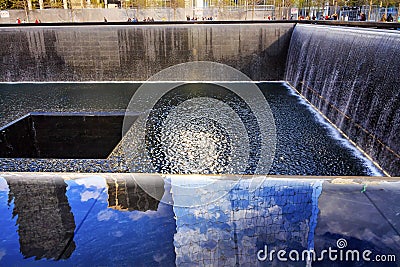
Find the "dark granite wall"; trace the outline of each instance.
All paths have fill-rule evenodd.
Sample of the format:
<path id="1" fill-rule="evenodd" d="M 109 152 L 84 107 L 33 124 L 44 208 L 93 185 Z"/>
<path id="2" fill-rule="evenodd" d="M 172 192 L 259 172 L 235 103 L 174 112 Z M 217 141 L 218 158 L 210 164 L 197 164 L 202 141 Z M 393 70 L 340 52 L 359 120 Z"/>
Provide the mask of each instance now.
<path id="1" fill-rule="evenodd" d="M 288 47 L 294 24 L 269 24 L 183 25 L 125 25 L 77 26 L 20 27 L 0 28 L 2 43 L 0 50 L 0 82 L 35 81 L 138 81 L 145 80 L 161 70 L 174 65 L 190 61 L 212 61 L 226 64 L 238 69 L 254 80 L 283 80 Z"/>
<path id="2" fill-rule="evenodd" d="M 5 128 L 0 128 L 0 158 L 36 158 L 79 159 L 83 158 L 98 159 L 106 159 L 121 139 L 124 113 L 117 113 L 48 113 L 33 113 L 28 116 Z M 134 120 L 136 117 L 130 117 Z"/>
<path id="3" fill-rule="evenodd" d="M 353 29 L 340 27 L 297 25 L 292 35 L 287 62 L 286 78 L 292 85 L 374 160 L 382 166 L 391 175 L 400 176 L 400 63 L 400 34 L 395 31 L 389 31 L 369 29 Z"/>

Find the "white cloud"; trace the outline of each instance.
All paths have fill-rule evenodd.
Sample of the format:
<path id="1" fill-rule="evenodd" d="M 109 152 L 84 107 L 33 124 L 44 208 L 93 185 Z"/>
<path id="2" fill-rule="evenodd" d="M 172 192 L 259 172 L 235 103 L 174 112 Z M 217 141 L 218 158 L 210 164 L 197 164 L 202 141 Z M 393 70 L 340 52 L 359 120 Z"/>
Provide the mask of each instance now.
<path id="1" fill-rule="evenodd" d="M 142 218 L 146 216 L 146 213 L 144 212 L 137 211 L 133 211 L 129 216 L 129 217 L 132 221 L 136 221 L 141 219 Z"/>
<path id="2" fill-rule="evenodd" d="M 116 231 L 112 233 L 113 236 L 118 237 L 122 237 L 124 235 L 122 231 Z"/>
<path id="3" fill-rule="evenodd" d="M 6 180 L 2 177 L 0 177 L 0 191 L 7 192 L 9 191 L 9 188 Z"/>
<path id="4" fill-rule="evenodd" d="M 79 195 L 81 195 L 81 201 L 84 202 L 88 201 L 90 199 L 97 199 L 100 193 L 101 192 L 95 191 L 85 191 Z"/>
<path id="5" fill-rule="evenodd" d="M 166 255 L 165 253 L 161 255 L 159 254 L 154 255 L 153 258 L 156 262 L 160 263 L 165 259 L 167 258 L 167 253 Z"/>
<path id="6" fill-rule="evenodd" d="M 100 211 L 97 216 L 97 220 L 100 221 L 107 221 L 115 217 L 117 217 L 117 216 L 112 210 L 106 209 L 107 210 Z"/>
<path id="7" fill-rule="evenodd" d="M 139 220 L 144 217 L 157 218 L 163 217 L 165 216 L 169 216 L 170 210 L 169 206 L 165 204 L 160 204 L 157 211 L 152 210 L 148 210 L 144 212 L 140 211 L 134 211 L 130 212 L 129 217 L 132 221 L 136 221 Z"/>
<path id="8" fill-rule="evenodd" d="M 136 221 L 140 219 L 145 216 L 143 213 L 137 212 L 135 213 L 131 213 L 129 216 L 129 217 L 132 221 Z"/>
<path id="9" fill-rule="evenodd" d="M 7 255 L 6 254 L 5 250 L 3 249 L 1 249 L 0 252 L 0 261 L 3 257 L 3 256 Z"/>
<path id="10" fill-rule="evenodd" d="M 74 181 L 79 185 L 83 185 L 87 188 L 96 187 L 94 188 L 100 189 L 104 188 L 107 186 L 104 178 L 100 176 L 90 176 L 88 177 L 77 179 Z"/>

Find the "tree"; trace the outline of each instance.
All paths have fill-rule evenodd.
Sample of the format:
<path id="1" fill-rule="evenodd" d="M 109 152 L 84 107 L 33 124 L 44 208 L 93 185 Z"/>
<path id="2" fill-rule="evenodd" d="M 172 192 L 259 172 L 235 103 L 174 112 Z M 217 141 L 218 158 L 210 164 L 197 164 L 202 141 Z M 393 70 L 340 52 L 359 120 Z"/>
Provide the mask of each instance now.
<path id="1" fill-rule="evenodd" d="M 176 12 L 177 8 L 184 8 L 185 6 L 185 0 L 170 0 L 170 6 L 173 10 L 174 14 L 173 15 L 173 20 L 176 20 Z"/>
<path id="2" fill-rule="evenodd" d="M 14 9 L 24 9 L 26 18 L 26 21 L 29 22 L 29 18 L 28 14 L 29 10 L 32 10 L 32 7 L 34 3 L 37 3 L 37 0 L 13 0 L 11 8 Z"/>
<path id="3" fill-rule="evenodd" d="M 0 0 L 0 10 L 4 10 L 9 9 L 11 8 L 13 4 L 11 0 Z"/>

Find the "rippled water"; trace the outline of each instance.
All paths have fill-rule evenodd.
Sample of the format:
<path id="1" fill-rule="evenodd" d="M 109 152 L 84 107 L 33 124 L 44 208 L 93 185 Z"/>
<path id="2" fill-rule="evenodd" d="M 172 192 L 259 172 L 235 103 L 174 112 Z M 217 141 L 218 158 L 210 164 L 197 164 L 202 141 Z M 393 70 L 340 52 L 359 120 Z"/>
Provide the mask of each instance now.
<path id="1" fill-rule="evenodd" d="M 117 147 L 108 159 L 93 160 L 89 159 L 72 160 L 36 159 L 1 159 L 0 170 L 37 171 L 131 172 L 191 173 L 214 174 L 226 173 L 239 174 L 263 173 L 297 175 L 380 175 L 381 173 L 372 167 L 372 163 L 364 158 L 346 141 L 340 140 L 340 134 L 336 133 L 311 111 L 291 90 L 281 83 L 258 83 L 255 91 L 244 90 L 247 85 L 235 83 L 237 89 L 231 91 L 228 83 L 220 85 L 200 84 L 186 84 L 151 101 L 152 95 L 141 98 L 127 111 L 138 111 L 142 116 L 135 123 L 135 128 L 126 130 L 128 142 L 121 142 L 127 146 Z M 120 83 L 122 84 L 1 84 L 0 97 L 1 120 L 3 124 L 31 111 L 92 112 L 125 111 L 131 99 L 136 97 L 140 84 Z M 267 116 L 265 102 L 269 104 L 270 117 Z M 142 105 L 142 111 L 135 108 Z M 163 85 L 158 83 L 157 88 Z"/>

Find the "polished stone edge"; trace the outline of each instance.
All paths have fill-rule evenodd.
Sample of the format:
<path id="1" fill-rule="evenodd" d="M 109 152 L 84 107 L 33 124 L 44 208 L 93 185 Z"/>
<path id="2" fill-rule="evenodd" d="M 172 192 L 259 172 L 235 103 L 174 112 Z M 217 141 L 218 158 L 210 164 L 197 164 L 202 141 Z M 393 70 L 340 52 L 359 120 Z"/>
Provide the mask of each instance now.
<path id="1" fill-rule="evenodd" d="M 301 23 L 301 21 L 289 20 L 279 20 L 271 21 L 259 20 L 245 21 L 236 20 L 232 21 L 166 21 L 144 22 L 139 22 L 131 23 L 123 21 L 119 22 L 106 22 L 108 23 L 100 22 L 62 22 L 46 23 L 46 22 L 38 24 L 32 23 L 15 24 L 15 23 L 0 24 L 0 28 L 15 27 L 33 27 L 62 26 L 111 26 L 131 26 L 129 27 L 138 26 L 159 26 L 182 25 L 186 26 L 191 25 L 221 25 L 234 24 L 238 25 L 243 24 L 292 24 Z"/>
<path id="2" fill-rule="evenodd" d="M 109 177 L 130 177 L 132 176 L 140 178 L 153 177 L 159 177 L 163 178 L 170 177 L 178 177 L 182 178 L 185 177 L 192 179 L 200 178 L 202 179 L 206 178 L 222 180 L 234 180 L 258 178 L 264 178 L 270 180 L 282 181 L 293 180 L 323 180 L 330 183 L 339 185 L 360 184 L 374 184 L 400 182 L 400 177 L 389 177 L 367 176 L 302 176 L 298 175 L 294 176 L 286 175 L 235 175 L 231 174 L 209 175 L 196 174 L 190 175 L 171 174 L 143 173 L 80 173 L 76 172 L 74 173 L 52 172 L 0 172 L 0 177 L 14 178 L 16 179 L 20 178 L 36 180 L 37 179 L 43 179 L 56 176 L 68 180 L 87 177 L 100 177 L 104 178 Z"/>
<path id="3" fill-rule="evenodd" d="M 17 25 L 13 23 L 14 24 L 0 24 L 0 28 L 13 27 L 28 27 L 33 26 L 37 27 L 56 26 L 100 26 L 98 25 L 107 26 L 119 26 L 123 25 L 127 26 L 148 25 L 146 26 L 157 25 L 208 25 L 231 24 L 301 24 L 327 25 L 334 26 L 357 27 L 363 28 L 396 29 L 400 28 L 400 23 L 374 22 L 348 21 L 315 20 L 276 20 L 272 21 L 264 20 L 249 20 L 245 21 L 239 20 L 233 20 L 229 21 L 167 21 L 145 22 L 127 23 L 129 22 L 83 22 L 43 23 L 39 24 L 31 23 L 26 23 Z"/>

